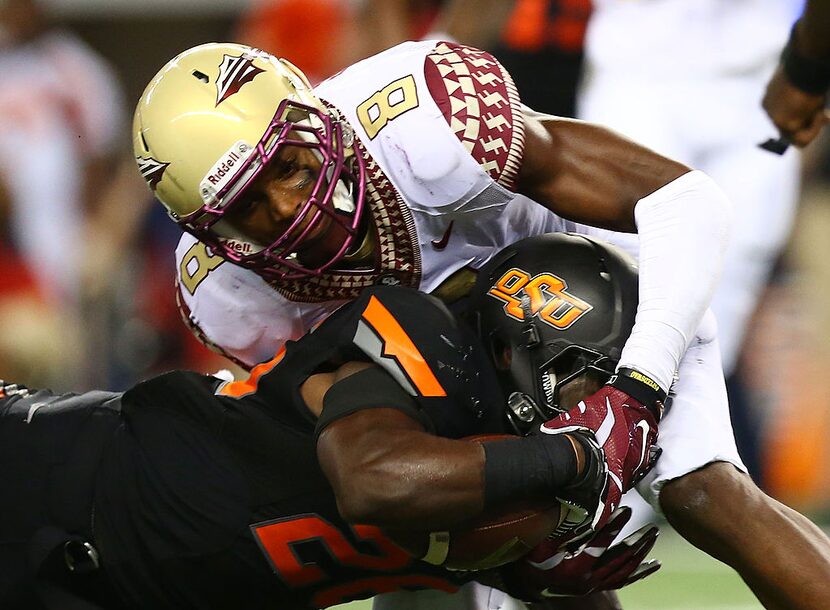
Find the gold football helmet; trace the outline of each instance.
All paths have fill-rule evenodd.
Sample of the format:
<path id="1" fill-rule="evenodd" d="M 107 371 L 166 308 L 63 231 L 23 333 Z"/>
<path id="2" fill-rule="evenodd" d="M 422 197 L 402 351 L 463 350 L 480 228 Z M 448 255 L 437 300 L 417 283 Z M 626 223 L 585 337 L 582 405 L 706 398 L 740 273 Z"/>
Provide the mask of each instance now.
<path id="1" fill-rule="evenodd" d="M 225 259 L 254 270 L 267 279 L 296 278 L 319 274 L 343 258 L 354 241 L 364 207 L 365 163 L 352 149 L 354 135 L 350 126 L 315 96 L 304 74 L 289 62 L 252 47 L 232 43 L 208 43 L 185 51 L 168 62 L 148 84 L 135 109 L 133 128 L 134 153 L 142 175 L 173 219 Z M 278 151 L 294 146 L 311 150 L 321 165 L 310 195 L 301 206 L 287 230 L 269 243 L 257 243 L 235 229 L 224 217 Z M 344 229 L 331 255 L 307 267 L 295 255 L 301 242 L 320 225 L 334 221 Z"/>

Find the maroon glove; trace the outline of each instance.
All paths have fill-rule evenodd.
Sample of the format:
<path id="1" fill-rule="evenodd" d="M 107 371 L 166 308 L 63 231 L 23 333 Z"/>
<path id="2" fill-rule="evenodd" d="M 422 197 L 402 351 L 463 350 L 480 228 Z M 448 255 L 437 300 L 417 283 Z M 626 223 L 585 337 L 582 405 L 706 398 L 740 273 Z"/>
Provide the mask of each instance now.
<path id="1" fill-rule="evenodd" d="M 619 589 L 659 570 L 660 564 L 657 560 L 642 561 L 652 548 L 658 536 L 657 526 L 647 526 L 630 535 L 614 546 L 610 545 L 631 517 L 631 510 L 625 506 L 614 512 L 605 527 L 596 533 L 580 548 L 572 552 L 565 551 L 555 542 L 544 541 L 519 560 L 502 568 L 501 572 L 508 594 L 527 601 L 538 601 L 555 596 L 582 596 L 598 591 Z"/>
<path id="2" fill-rule="evenodd" d="M 614 375 L 606 385 L 572 409 L 543 424 L 539 431 L 548 434 L 571 433 L 573 437 L 581 440 L 587 455 L 593 446 L 599 446 L 605 467 L 592 487 L 583 481 L 561 493 L 558 498 L 575 509 L 568 516 L 577 537 L 584 536 L 587 528 L 596 531 L 603 527 L 619 504 L 621 496 L 646 474 L 659 456 L 659 450 L 655 445 L 658 434 L 657 423 L 665 397 L 655 383 L 653 387 L 635 377 L 627 376 L 627 370 Z M 630 372 L 653 383 L 650 379 L 635 372 Z"/>

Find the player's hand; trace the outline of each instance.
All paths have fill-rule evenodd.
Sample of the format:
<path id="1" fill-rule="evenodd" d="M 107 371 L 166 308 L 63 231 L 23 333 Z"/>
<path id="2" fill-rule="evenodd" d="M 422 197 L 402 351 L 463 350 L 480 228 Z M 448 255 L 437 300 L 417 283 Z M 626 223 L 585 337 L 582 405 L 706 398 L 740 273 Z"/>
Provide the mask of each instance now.
<path id="1" fill-rule="evenodd" d="M 762 106 L 782 135 L 790 142 L 799 147 L 803 147 L 812 142 L 822 129 L 830 120 L 830 116 L 825 109 L 827 98 L 826 93 L 816 94 L 807 93 L 790 83 L 781 66 L 779 66 L 768 85 L 762 102 Z"/>
<path id="2" fill-rule="evenodd" d="M 588 459 L 585 476 L 562 492 L 558 498 L 573 508 L 567 518 L 572 524 L 576 536 L 587 534 L 587 530 L 599 530 L 606 524 L 611 514 L 619 505 L 621 496 L 646 474 L 658 457 L 660 451 L 655 445 L 658 435 L 657 420 L 661 413 L 664 396 L 632 378 L 615 375 L 607 384 L 569 411 L 541 425 L 540 432 L 548 434 L 568 433 L 581 441 Z M 602 460 L 602 468 L 591 470 L 592 458 Z"/>
<path id="3" fill-rule="evenodd" d="M 643 561 L 657 539 L 659 529 L 655 526 L 647 526 L 630 535 L 614 546 L 610 545 L 630 518 L 631 510 L 625 506 L 616 510 L 604 528 L 595 533 L 589 540 L 577 549 L 569 552 L 553 542 L 542 542 L 521 559 L 502 568 L 502 578 L 510 594 L 527 601 L 535 601 L 558 596 L 581 596 L 604 590 L 615 590 L 642 579 L 658 570 L 661 564 L 656 560 Z"/>

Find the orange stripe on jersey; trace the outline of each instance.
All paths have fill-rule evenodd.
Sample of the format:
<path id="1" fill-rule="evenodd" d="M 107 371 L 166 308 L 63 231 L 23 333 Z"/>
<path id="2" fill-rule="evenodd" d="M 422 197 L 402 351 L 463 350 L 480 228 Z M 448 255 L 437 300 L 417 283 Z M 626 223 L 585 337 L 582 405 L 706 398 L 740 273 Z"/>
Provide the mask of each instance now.
<path id="1" fill-rule="evenodd" d="M 272 370 L 283 358 L 286 350 L 284 345 L 272 360 L 259 364 L 252 369 L 249 376 L 246 380 L 235 381 L 226 383 L 220 386 L 216 393 L 222 395 L 234 397 L 238 398 L 244 396 L 254 393 L 257 389 L 258 382 L 261 377 Z"/>
<path id="2" fill-rule="evenodd" d="M 446 396 L 446 392 L 440 384 L 420 352 L 404 330 L 393 316 L 376 297 L 372 296 L 362 316 L 374 329 L 384 343 L 383 354 L 395 357 L 397 361 L 415 385 L 422 396 L 429 397 L 441 397 Z"/>

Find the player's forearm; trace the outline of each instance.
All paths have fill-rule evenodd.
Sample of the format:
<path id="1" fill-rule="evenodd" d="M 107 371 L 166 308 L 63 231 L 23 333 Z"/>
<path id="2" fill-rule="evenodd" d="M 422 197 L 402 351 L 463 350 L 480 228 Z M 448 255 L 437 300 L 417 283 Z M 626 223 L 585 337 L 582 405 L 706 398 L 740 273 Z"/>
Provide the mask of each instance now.
<path id="1" fill-rule="evenodd" d="M 797 49 L 804 55 L 812 59 L 830 59 L 830 3 L 825 0 L 809 0 L 797 27 Z"/>
<path id="2" fill-rule="evenodd" d="M 703 173 L 698 171 L 685 174 L 638 202 L 635 211 L 640 242 L 639 264 L 640 270 L 639 301 L 635 325 L 621 355 L 619 366 L 643 372 L 656 381 L 664 392 L 668 390 L 677 367 L 709 304 L 719 279 L 731 228 L 731 204 L 718 186 Z"/>
<path id="3" fill-rule="evenodd" d="M 483 443 L 442 438 L 417 429 L 414 421 L 394 409 L 374 409 L 356 413 L 333 423 L 320 435 L 317 448 L 321 465 L 335 492 L 340 512 L 347 521 L 369 524 L 391 529 L 448 530 L 465 521 L 479 516 L 485 509 L 498 511 L 516 502 L 552 499 L 567 486 L 581 480 L 587 459 L 581 444 L 564 435 L 506 438 Z"/>
<path id="4" fill-rule="evenodd" d="M 479 514 L 484 506 L 484 452 L 480 444 L 444 439 L 416 429 L 409 418 L 393 409 L 375 409 L 357 413 L 331 424 L 320 436 L 317 444 L 320 463 L 334 490 L 340 512 L 348 521 L 392 528 L 445 529 Z M 370 419 L 377 421 L 382 417 L 386 420 L 382 426 L 367 424 Z"/>

